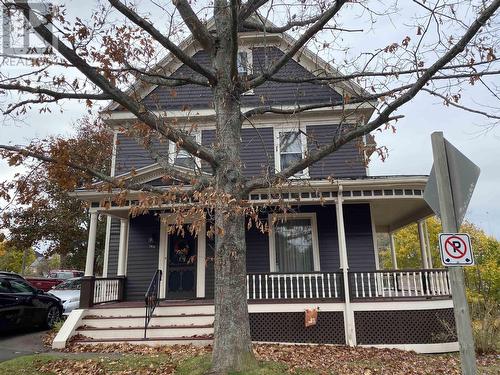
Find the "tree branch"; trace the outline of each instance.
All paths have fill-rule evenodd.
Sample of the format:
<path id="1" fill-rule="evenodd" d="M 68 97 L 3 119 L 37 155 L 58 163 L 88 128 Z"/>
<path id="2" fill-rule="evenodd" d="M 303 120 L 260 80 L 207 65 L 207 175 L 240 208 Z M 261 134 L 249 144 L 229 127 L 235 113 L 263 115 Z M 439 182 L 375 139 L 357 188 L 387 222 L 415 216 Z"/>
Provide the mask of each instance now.
<path id="1" fill-rule="evenodd" d="M 438 71 L 451 61 L 459 54 L 464 51 L 470 41 L 479 30 L 491 17 L 500 6 L 500 0 L 493 0 L 481 13 L 455 45 L 420 76 L 420 78 L 402 95 L 389 104 L 375 119 L 361 126 L 340 135 L 330 143 L 311 153 L 305 158 L 294 163 L 284 170 L 276 174 L 271 181 L 263 179 L 257 179 L 248 182 L 242 192 L 242 194 L 247 194 L 254 189 L 267 187 L 270 184 L 285 180 L 332 153 L 347 143 L 372 131 L 384 124 L 392 120 L 399 118 L 401 116 L 391 117 L 392 113 L 416 96 L 419 91 L 425 86 Z"/>
<path id="2" fill-rule="evenodd" d="M 131 189 L 132 190 L 141 190 L 155 192 L 159 193 L 163 192 L 160 188 L 149 185 L 137 183 L 127 183 L 127 182 L 110 176 L 88 167 L 79 165 L 69 161 L 65 161 L 63 164 L 74 170 L 82 172 L 90 176 L 96 177 L 101 181 L 108 183 L 115 187 Z M 0 144 L 0 149 L 21 154 L 26 157 L 30 157 L 41 161 L 56 164 L 62 163 L 55 158 L 35 152 L 25 148 L 21 147 Z"/>
<path id="3" fill-rule="evenodd" d="M 261 24 L 255 22 L 246 20 L 242 24 L 243 28 L 270 33 L 282 33 L 287 31 L 295 27 L 299 27 L 306 26 L 319 20 L 322 16 L 322 14 L 318 14 L 317 16 L 302 20 L 290 21 L 286 25 L 280 26 L 276 26 L 274 27 L 265 25 L 263 21 Z"/>
<path id="4" fill-rule="evenodd" d="M 238 18 L 240 23 L 244 22 L 251 14 L 255 12 L 262 6 L 269 1 L 267 0 L 248 0 L 247 2 L 240 7 L 239 15 Z"/>
<path id="5" fill-rule="evenodd" d="M 332 19 L 346 2 L 348 0 L 337 0 L 333 6 L 321 14 L 321 17 L 300 36 L 300 37 L 278 61 L 266 71 L 257 77 L 249 81 L 248 88 L 254 88 L 262 84 L 279 71 L 304 45 Z"/>
<path id="6" fill-rule="evenodd" d="M 179 77 L 167 76 L 156 73 L 149 72 L 132 66 L 127 64 L 127 68 L 126 70 L 131 72 L 136 73 L 136 79 L 149 83 L 156 85 L 159 85 L 167 87 L 176 87 L 191 84 L 207 87 L 211 87 L 209 81 L 200 80 L 193 77 Z M 119 70 L 123 71 L 124 69 Z"/>
<path id="7" fill-rule="evenodd" d="M 486 112 L 467 107 L 459 104 L 446 97 L 446 96 L 438 93 L 432 90 L 426 89 L 427 88 L 422 88 L 422 92 L 423 91 L 427 92 L 432 95 L 440 98 L 443 99 L 446 105 L 450 105 L 465 111 L 481 115 L 491 119 L 500 120 L 500 116 L 493 115 Z"/>
<path id="8" fill-rule="evenodd" d="M 143 104 L 139 103 L 110 83 L 110 81 L 98 73 L 97 69 L 91 66 L 71 49 L 64 44 L 57 36 L 52 33 L 38 17 L 29 5 L 22 0 L 16 0 L 15 5 L 23 11 L 25 17 L 31 24 L 34 29 L 42 39 L 53 46 L 57 51 L 103 91 L 111 96 L 113 100 L 120 104 L 153 130 L 158 132 L 165 137 L 176 143 L 182 143 L 184 149 L 190 153 L 208 162 L 213 166 L 217 165 L 213 152 L 208 148 L 201 145 L 191 139 L 174 127 L 165 123 L 162 119 L 158 118 L 151 112 L 147 110 Z"/>
<path id="9" fill-rule="evenodd" d="M 194 12 L 192 8 L 189 4 L 187 0 L 173 0 L 173 3 L 176 7 L 187 26 L 195 38 L 209 55 L 212 55 L 214 48 L 214 40 L 206 27 L 199 19 Z"/>
<path id="10" fill-rule="evenodd" d="M 56 100 L 67 99 L 78 99 L 101 100 L 110 100 L 113 98 L 111 95 L 103 93 L 98 94 L 88 93 L 78 93 L 60 92 L 40 87 L 36 87 L 26 86 L 18 84 L 8 84 L 0 83 L 0 90 L 19 91 L 29 93 L 46 95 L 50 96 Z"/>
<path id="11" fill-rule="evenodd" d="M 132 22 L 143 29 L 182 62 L 198 73 L 204 76 L 214 85 L 216 81 L 215 73 L 212 70 L 197 63 L 194 59 L 187 55 L 174 43 L 150 23 L 120 1 L 118 0 L 108 0 L 113 6 Z"/>

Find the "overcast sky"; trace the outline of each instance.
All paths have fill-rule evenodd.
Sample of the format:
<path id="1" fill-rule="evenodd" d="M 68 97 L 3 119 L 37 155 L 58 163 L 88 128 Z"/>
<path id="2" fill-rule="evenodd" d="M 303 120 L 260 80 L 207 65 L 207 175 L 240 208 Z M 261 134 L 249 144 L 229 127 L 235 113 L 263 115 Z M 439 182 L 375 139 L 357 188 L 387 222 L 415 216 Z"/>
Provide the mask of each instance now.
<path id="1" fill-rule="evenodd" d="M 375 133 L 378 144 L 388 146 L 389 158 L 384 162 L 374 157 L 370 165 L 370 175 L 419 174 L 428 174 L 432 164 L 432 156 L 430 136 L 433 131 L 439 130 L 444 131 L 446 138 L 481 168 L 481 175 L 466 216 L 468 220 L 476 224 L 490 234 L 500 239 L 500 196 L 499 192 L 500 178 L 500 127 L 484 132 L 485 119 L 453 108 L 443 106 L 440 101 L 421 94 L 397 112 L 406 116 L 397 123 L 397 130 L 394 134 L 389 131 Z M 63 114 L 56 109 L 50 114 L 43 115 L 33 111 L 25 118 L 23 123 L 15 123 L 5 119 L 0 124 L 0 143 L 24 144 L 36 137 L 41 138 L 48 135 L 71 134 L 73 123 L 85 114 L 84 105 L 74 102 L 65 104 Z M 481 103 L 485 92 L 476 87 L 464 93 L 474 97 L 468 103 Z M 387 24 L 378 35 L 371 34 L 374 38 L 391 40 L 389 36 L 398 26 Z M 0 181 L 13 175 L 14 171 L 7 166 L 5 162 L 0 161 Z M 72 6 L 78 5 L 78 11 L 84 12 L 84 4 L 71 1 L 64 1 Z M 13 68 L 3 65 L 1 70 Z"/>

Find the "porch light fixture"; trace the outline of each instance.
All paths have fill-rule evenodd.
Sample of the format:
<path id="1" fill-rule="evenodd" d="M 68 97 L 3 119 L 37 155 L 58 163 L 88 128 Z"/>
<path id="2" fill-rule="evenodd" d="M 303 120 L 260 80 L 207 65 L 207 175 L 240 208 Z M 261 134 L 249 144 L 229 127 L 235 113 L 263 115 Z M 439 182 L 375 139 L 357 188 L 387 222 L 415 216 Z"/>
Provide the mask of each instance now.
<path id="1" fill-rule="evenodd" d="M 157 243 L 156 234 L 152 233 L 154 234 L 151 234 L 147 241 L 149 249 L 150 248 L 156 248 Z"/>

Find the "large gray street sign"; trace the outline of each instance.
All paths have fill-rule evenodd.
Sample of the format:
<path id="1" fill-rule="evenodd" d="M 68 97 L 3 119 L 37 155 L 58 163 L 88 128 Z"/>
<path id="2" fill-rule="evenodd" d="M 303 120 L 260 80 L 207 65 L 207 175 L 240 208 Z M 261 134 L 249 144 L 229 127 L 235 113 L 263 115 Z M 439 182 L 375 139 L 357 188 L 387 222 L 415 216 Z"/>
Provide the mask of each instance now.
<path id="1" fill-rule="evenodd" d="M 480 173 L 480 168 L 476 165 L 464 155 L 455 147 L 445 139 L 446 155 L 447 155 L 450 179 L 457 225 L 460 226 L 464 217 Z M 424 199 L 436 214 L 440 217 L 440 211 L 436 178 L 433 165 L 424 193 Z"/>

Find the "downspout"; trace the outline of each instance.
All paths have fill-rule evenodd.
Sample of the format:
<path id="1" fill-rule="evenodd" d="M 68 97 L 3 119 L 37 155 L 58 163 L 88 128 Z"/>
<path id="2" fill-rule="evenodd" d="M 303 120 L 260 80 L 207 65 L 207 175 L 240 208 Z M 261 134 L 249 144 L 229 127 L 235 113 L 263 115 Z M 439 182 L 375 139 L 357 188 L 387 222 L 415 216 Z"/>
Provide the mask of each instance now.
<path id="1" fill-rule="evenodd" d="M 336 208 L 337 222 L 337 227 L 339 247 L 340 263 L 340 267 L 343 273 L 344 295 L 344 319 L 346 344 L 350 346 L 356 346 L 356 337 L 354 315 L 350 299 L 348 272 L 348 262 L 345 232 L 343 213 L 343 199 L 342 194 L 343 190 L 342 185 L 338 185 L 338 191 Z"/>

